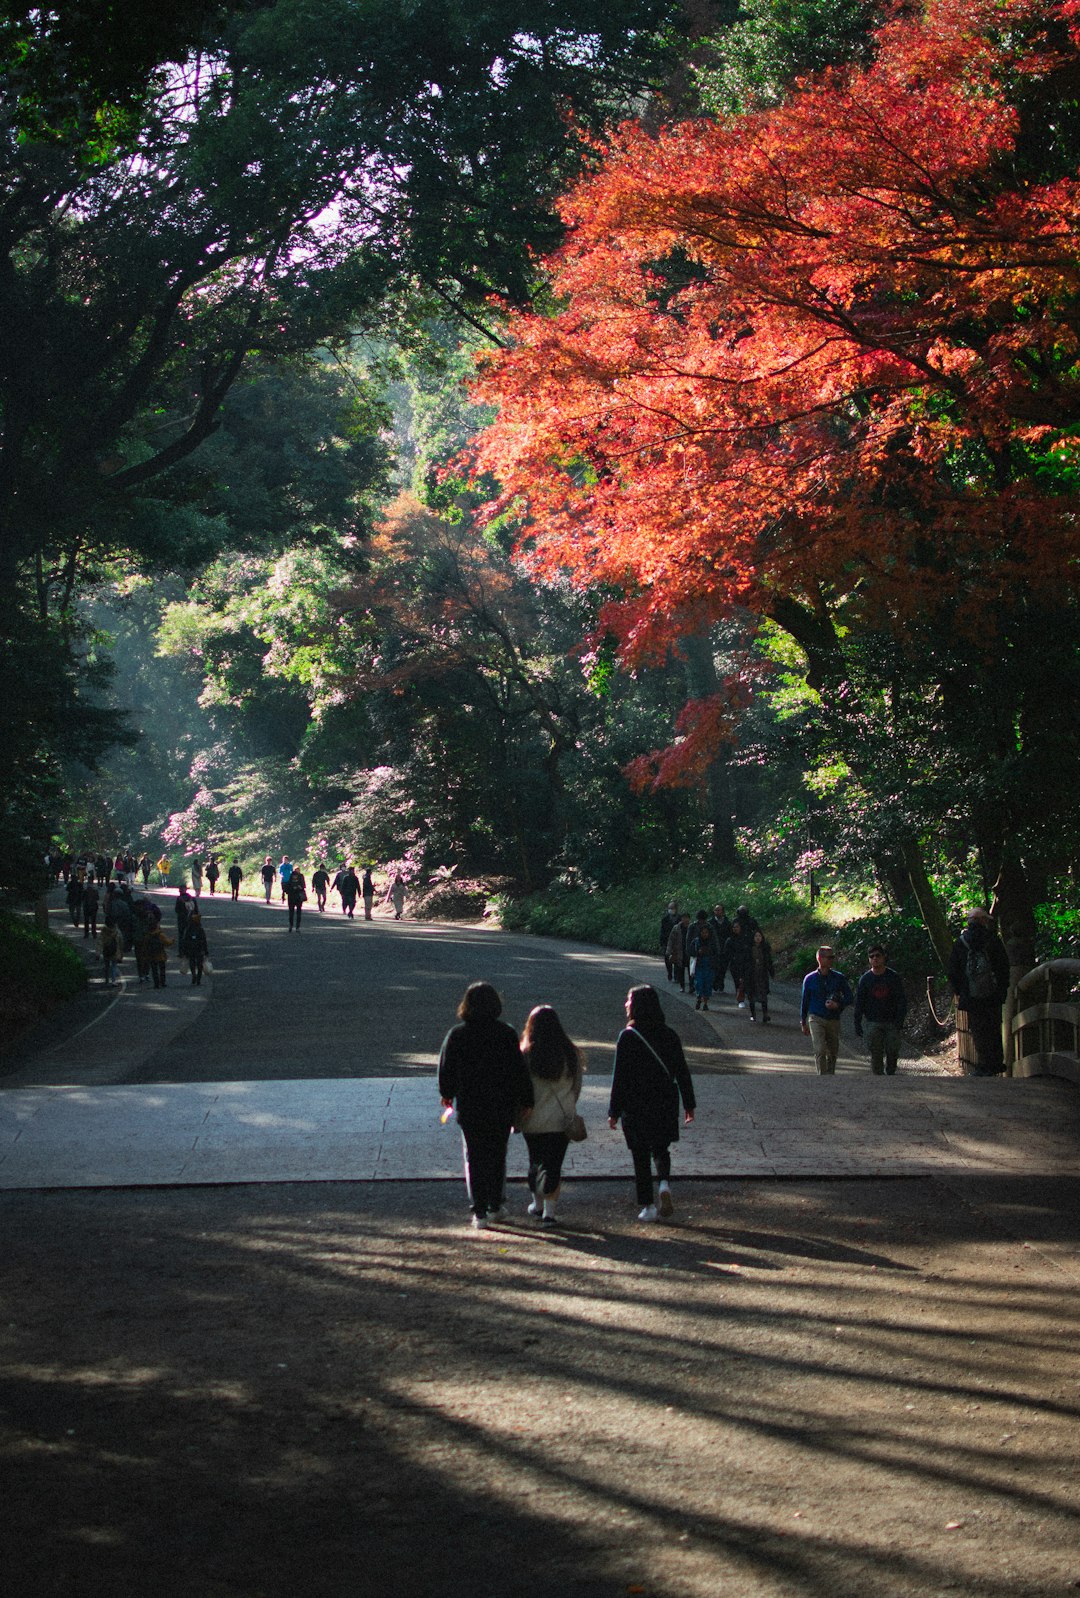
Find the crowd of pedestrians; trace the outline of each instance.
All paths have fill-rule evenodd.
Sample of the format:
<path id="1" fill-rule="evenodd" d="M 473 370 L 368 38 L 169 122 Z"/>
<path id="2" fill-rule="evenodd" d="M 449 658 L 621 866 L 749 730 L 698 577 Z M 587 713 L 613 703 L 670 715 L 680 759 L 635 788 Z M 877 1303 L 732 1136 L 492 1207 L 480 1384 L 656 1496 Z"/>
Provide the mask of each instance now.
<path id="1" fill-rule="evenodd" d="M 672 899 L 660 920 L 659 942 L 668 982 L 683 993 L 694 992 L 696 1009 L 709 1011 L 711 999 L 726 993 L 728 977 L 738 1010 L 748 1010 L 750 1021 L 770 1022 L 769 998 L 775 976 L 774 958 L 768 939 L 747 905 L 740 905 L 730 920 L 723 904 L 697 911 L 693 919 Z M 810 1038 L 817 1073 L 834 1075 L 841 1042 L 841 1016 L 851 1007 L 855 1036 L 865 1042 L 873 1075 L 896 1075 L 908 1002 L 903 977 L 889 965 L 886 948 L 877 943 L 867 950 L 868 968 L 853 987 L 847 976 L 836 968 L 835 950 L 825 944 L 817 950 L 814 968 L 803 977 L 800 998 L 800 1030 Z M 1009 988 L 1009 958 L 987 910 L 975 909 L 954 945 L 947 975 L 959 1010 L 965 1014 L 972 1044 L 971 1075 L 995 1075 L 1003 1070 L 1002 1010 Z"/>

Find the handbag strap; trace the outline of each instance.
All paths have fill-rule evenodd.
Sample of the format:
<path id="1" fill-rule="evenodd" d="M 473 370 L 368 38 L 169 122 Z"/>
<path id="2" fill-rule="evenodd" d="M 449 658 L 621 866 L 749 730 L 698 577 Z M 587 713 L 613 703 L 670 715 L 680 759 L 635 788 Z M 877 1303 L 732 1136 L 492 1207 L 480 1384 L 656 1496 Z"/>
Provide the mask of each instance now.
<path id="1" fill-rule="evenodd" d="M 668 1065 L 640 1030 L 628 1027 L 627 1030 L 632 1032 L 646 1047 L 660 1065 L 668 1079 L 674 1085 L 675 1079 Z"/>

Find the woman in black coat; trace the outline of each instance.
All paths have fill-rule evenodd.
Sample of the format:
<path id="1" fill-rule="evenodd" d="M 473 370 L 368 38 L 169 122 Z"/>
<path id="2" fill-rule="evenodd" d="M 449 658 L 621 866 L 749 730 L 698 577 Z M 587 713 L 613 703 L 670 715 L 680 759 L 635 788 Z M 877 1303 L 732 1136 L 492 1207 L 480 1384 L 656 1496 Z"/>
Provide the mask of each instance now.
<path id="1" fill-rule="evenodd" d="M 454 1107 L 463 1138 L 467 1187 L 476 1230 L 486 1228 L 490 1219 L 501 1219 L 505 1212 L 504 1190 L 507 1145 L 512 1125 L 525 1121 L 534 1101 L 532 1084 L 514 1029 L 500 1019 L 503 1004 L 495 988 L 485 981 L 470 984 L 458 1008 L 459 1023 L 446 1035 L 440 1055 L 438 1085 L 444 1107 Z"/>
<path id="2" fill-rule="evenodd" d="M 624 1136 L 633 1159 L 640 1221 L 656 1220 L 658 1211 L 653 1199 L 653 1163 L 659 1180 L 659 1214 L 667 1219 L 673 1210 L 670 1188 L 671 1157 L 669 1144 L 679 1140 L 679 1106 L 681 1097 L 685 1126 L 693 1123 L 696 1100 L 679 1036 L 666 1025 L 657 992 L 650 986 L 631 987 L 626 1000 L 627 1025 L 618 1038 L 608 1115 L 612 1131 L 622 1121 Z"/>

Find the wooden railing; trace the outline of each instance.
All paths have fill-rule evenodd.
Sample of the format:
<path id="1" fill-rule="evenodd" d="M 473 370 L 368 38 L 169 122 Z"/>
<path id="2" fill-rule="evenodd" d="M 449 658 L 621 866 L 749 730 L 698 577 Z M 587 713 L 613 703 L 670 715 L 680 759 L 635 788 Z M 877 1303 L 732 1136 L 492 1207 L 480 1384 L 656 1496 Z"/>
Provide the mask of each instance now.
<path id="1" fill-rule="evenodd" d="M 1022 976 L 1011 991 L 1006 1012 L 1006 1067 L 1016 1077 L 1047 1074 L 1065 1077 L 1080 1085 L 1080 960 L 1063 959 L 1044 963 Z"/>

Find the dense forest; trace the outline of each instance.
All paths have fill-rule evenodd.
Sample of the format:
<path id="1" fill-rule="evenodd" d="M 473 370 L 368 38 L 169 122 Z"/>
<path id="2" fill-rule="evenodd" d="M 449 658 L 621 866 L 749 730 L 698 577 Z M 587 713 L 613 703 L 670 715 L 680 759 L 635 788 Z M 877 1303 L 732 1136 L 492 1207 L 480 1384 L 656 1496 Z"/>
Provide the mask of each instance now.
<path id="1" fill-rule="evenodd" d="M 25 897 L 47 844 L 393 863 L 414 883 L 481 882 L 512 896 L 607 889 L 665 875 L 808 882 L 811 871 L 914 926 L 943 958 L 957 907 L 994 901 L 1017 960 L 1063 951 L 1075 933 L 1080 842 L 1080 653 L 1077 648 L 1080 290 L 1080 6 L 1048 0 L 702 0 L 553 0 L 547 5 L 321 0 L 203 0 L 154 16 L 140 4 L 79 0 L 52 11 L 7 5 L 1 22 L 0 541 L 6 767 L 0 888 Z"/>

